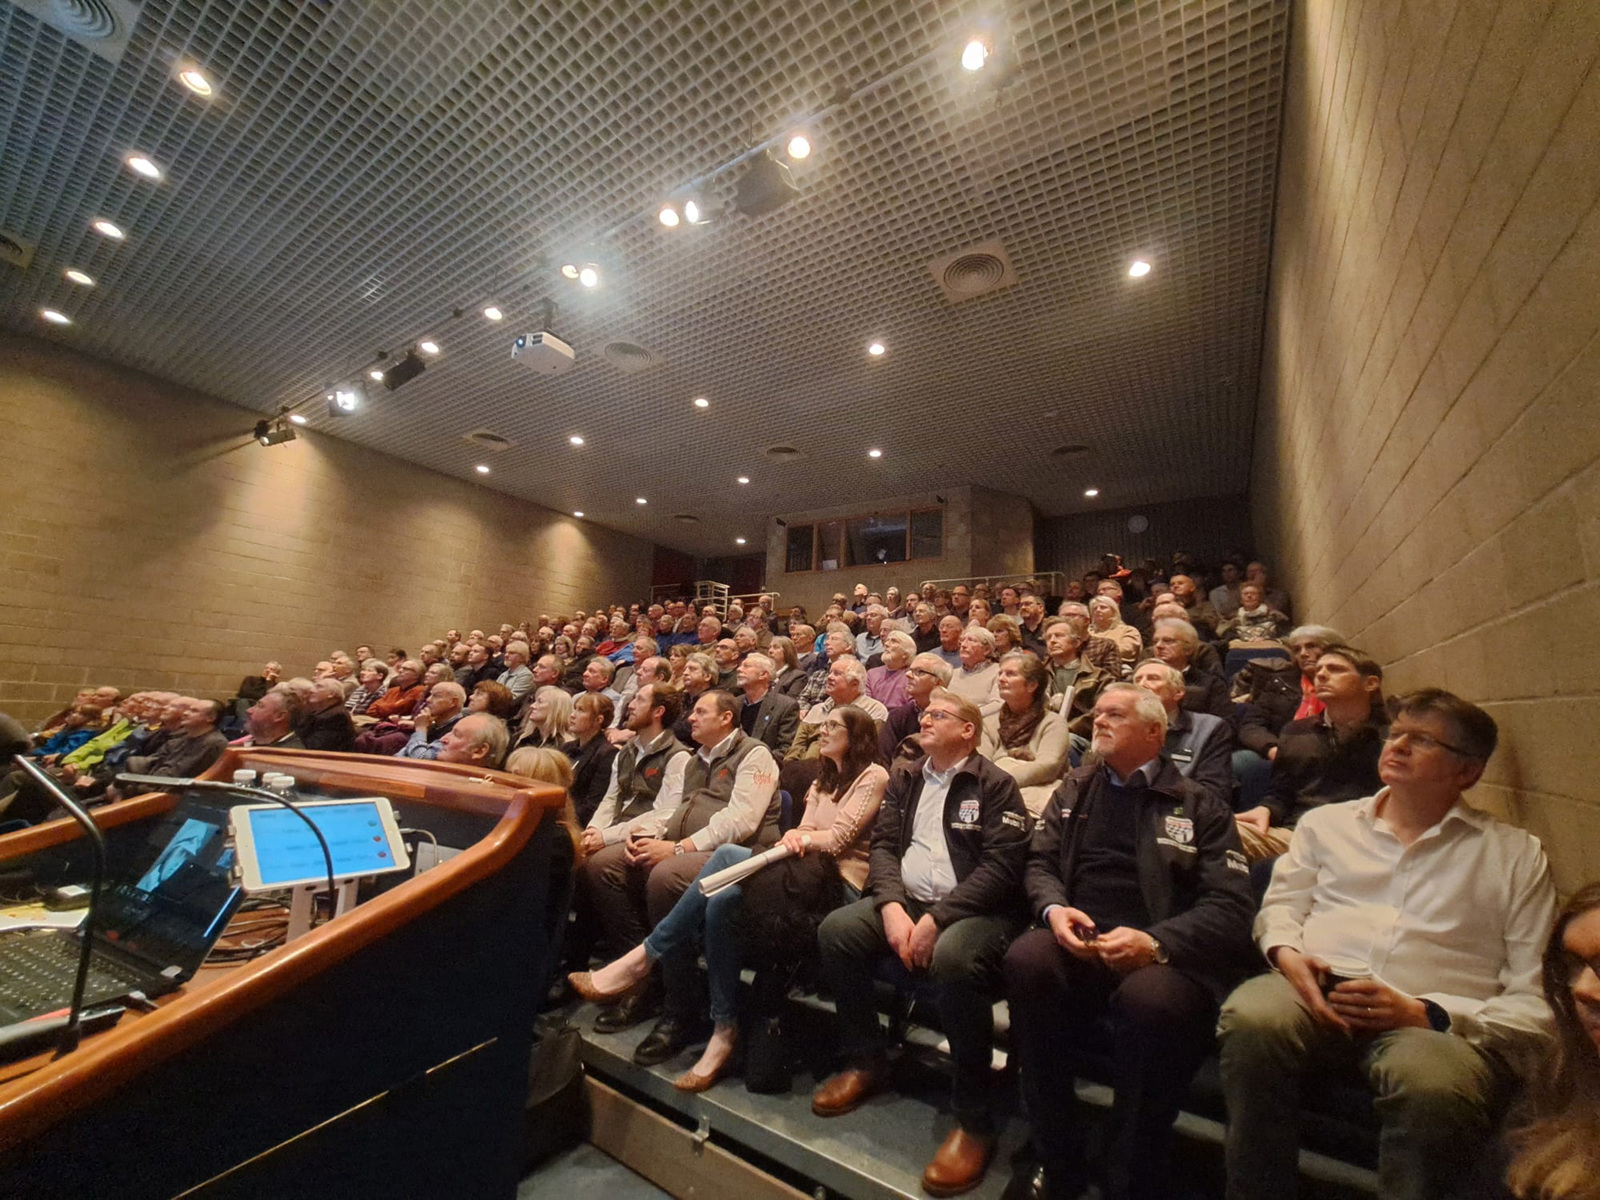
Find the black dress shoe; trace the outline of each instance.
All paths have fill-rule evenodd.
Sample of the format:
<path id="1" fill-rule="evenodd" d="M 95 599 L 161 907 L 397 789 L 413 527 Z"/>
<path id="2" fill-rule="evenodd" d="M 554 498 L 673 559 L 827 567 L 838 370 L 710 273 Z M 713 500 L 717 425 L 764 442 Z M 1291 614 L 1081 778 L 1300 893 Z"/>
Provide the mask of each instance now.
<path id="1" fill-rule="evenodd" d="M 599 1033 L 616 1033 L 630 1028 L 656 1015 L 659 1011 L 658 993 L 652 987 L 642 987 L 626 995 L 618 1002 L 603 1009 L 595 1019 L 594 1030 Z"/>
<path id="2" fill-rule="evenodd" d="M 670 1014 L 661 1018 L 635 1050 L 632 1057 L 634 1063 L 643 1066 L 653 1066 L 668 1060 L 685 1048 L 708 1037 L 711 1030 L 710 1023 L 704 1019 L 690 1020 Z"/>

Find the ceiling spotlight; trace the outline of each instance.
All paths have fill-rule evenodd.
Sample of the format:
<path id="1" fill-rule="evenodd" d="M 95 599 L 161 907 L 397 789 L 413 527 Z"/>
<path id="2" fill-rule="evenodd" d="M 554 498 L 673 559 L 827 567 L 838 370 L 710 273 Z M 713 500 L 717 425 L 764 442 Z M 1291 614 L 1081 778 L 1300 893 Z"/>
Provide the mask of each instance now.
<path id="1" fill-rule="evenodd" d="M 647 498 L 641 496 L 636 498 L 636 504 L 643 506 L 648 503 Z"/>
<path id="2" fill-rule="evenodd" d="M 761 216 L 776 211 L 794 200 L 799 194 L 788 169 L 770 150 L 753 160 L 736 185 L 734 207 L 738 212 L 751 217 Z"/>
<path id="3" fill-rule="evenodd" d="M 423 373 L 427 366 L 416 352 L 408 350 L 403 358 L 378 375 L 387 390 L 393 391 Z"/>
<path id="4" fill-rule="evenodd" d="M 581 446 L 585 444 L 585 439 L 579 435 L 573 435 L 569 437 L 569 443 L 574 446 Z"/>
<path id="5" fill-rule="evenodd" d="M 94 287 L 96 282 L 93 277 L 80 270 L 69 268 L 63 272 L 65 278 L 74 283 L 86 287 Z"/>
<path id="6" fill-rule="evenodd" d="M 877 459 L 881 458 L 883 453 L 881 449 L 873 448 L 868 450 L 868 455 L 870 458 Z"/>
<path id="7" fill-rule="evenodd" d="M 710 404 L 709 400 L 704 397 L 698 397 L 693 400 L 694 406 L 701 409 L 705 409 L 709 408 Z"/>
<path id="8" fill-rule="evenodd" d="M 256 423 L 253 430 L 253 436 L 264 448 L 294 440 L 297 436 L 293 428 L 287 421 L 280 417 L 276 422 L 263 419 Z"/>
<path id="9" fill-rule="evenodd" d="M 496 306 L 491 305 L 483 308 L 483 316 L 489 320 L 497 322 L 503 319 L 503 312 Z"/>
<path id="10" fill-rule="evenodd" d="M 330 417 L 336 418 L 349 416 L 361 408 L 365 400 L 364 388 L 358 383 L 352 382 L 337 385 L 326 394 L 327 410 Z"/>
<path id="11" fill-rule="evenodd" d="M 876 357 L 880 357 L 885 354 L 886 348 L 884 344 L 880 342 L 873 342 L 867 347 L 869 355 Z"/>
<path id="12" fill-rule="evenodd" d="M 750 483 L 750 478 L 747 476 L 738 476 L 736 482 L 742 485 L 746 485 Z"/>
<path id="13" fill-rule="evenodd" d="M 579 270 L 578 280 L 583 287 L 592 288 L 597 286 L 600 280 L 598 268 L 592 264 L 586 264 Z"/>
<path id="14" fill-rule="evenodd" d="M 214 86 L 206 74 L 197 67 L 190 66 L 183 69 L 178 73 L 178 80 L 194 94 L 204 97 L 211 97 L 214 92 Z"/>
<path id="15" fill-rule="evenodd" d="M 747 542 L 747 538 L 740 536 L 742 537 L 736 537 L 735 540 L 736 544 L 741 545 L 745 545 Z"/>
<path id="16" fill-rule="evenodd" d="M 475 471 L 480 474 L 486 475 L 490 473 L 491 469 L 487 464 L 477 464 L 475 467 Z"/>
<path id="17" fill-rule="evenodd" d="M 92 228 L 103 236 L 120 241 L 126 237 L 125 232 L 117 225 L 109 220 L 102 218 L 97 218 L 91 224 Z"/>
<path id="18" fill-rule="evenodd" d="M 685 201 L 683 206 L 684 218 L 689 224 L 698 224 L 702 223 L 704 215 L 698 203 L 693 198 Z"/>
<path id="19" fill-rule="evenodd" d="M 1088 498 L 1095 498 L 1100 494 L 1098 488 L 1091 487 L 1085 490 L 1084 495 Z"/>
<path id="20" fill-rule="evenodd" d="M 663 226 L 669 228 L 676 228 L 680 222 L 679 214 L 673 206 L 667 205 L 662 207 L 658 215 L 658 219 Z"/>
<path id="21" fill-rule="evenodd" d="M 39 315 L 49 323 L 64 326 L 73 324 L 71 319 L 57 310 L 50 308 L 42 308 Z"/>
<path id="22" fill-rule="evenodd" d="M 124 161 L 126 166 L 137 174 L 147 179 L 159 182 L 163 177 L 163 172 L 157 164 L 147 156 L 135 153 L 127 156 Z"/>
<path id="23" fill-rule="evenodd" d="M 424 340 L 418 343 L 418 349 L 423 353 L 430 356 L 434 356 L 440 354 L 440 348 L 438 344 L 431 340 Z"/>
<path id="24" fill-rule="evenodd" d="M 582 510 L 575 510 L 572 515 L 576 518 L 583 518 L 585 514 Z"/>
<path id="25" fill-rule="evenodd" d="M 580 273 L 578 267 L 574 264 L 568 263 L 563 265 L 560 269 L 562 275 L 569 280 L 574 280 L 578 279 Z"/>
<path id="26" fill-rule="evenodd" d="M 368 371 L 368 377 L 375 382 L 383 382 L 385 377 L 382 369 L 374 368 Z"/>
<path id="27" fill-rule="evenodd" d="M 1133 278 L 1141 278 L 1149 274 L 1152 268 L 1150 262 L 1142 260 L 1135 260 L 1129 265 L 1128 272 L 1129 276 Z"/>
<path id="28" fill-rule="evenodd" d="M 291 413 L 288 418 L 292 423 L 298 426 L 305 426 L 308 422 L 308 418 L 299 413 Z"/>
<path id="29" fill-rule="evenodd" d="M 812 148 L 808 139 L 802 134 L 795 134 L 789 140 L 786 148 L 788 156 L 792 159 L 801 160 L 809 156 Z"/>
<path id="30" fill-rule="evenodd" d="M 980 38 L 973 38 L 967 42 L 962 51 L 960 59 L 961 65 L 967 72 L 975 72 L 981 70 L 985 65 L 991 53 L 989 46 Z"/>

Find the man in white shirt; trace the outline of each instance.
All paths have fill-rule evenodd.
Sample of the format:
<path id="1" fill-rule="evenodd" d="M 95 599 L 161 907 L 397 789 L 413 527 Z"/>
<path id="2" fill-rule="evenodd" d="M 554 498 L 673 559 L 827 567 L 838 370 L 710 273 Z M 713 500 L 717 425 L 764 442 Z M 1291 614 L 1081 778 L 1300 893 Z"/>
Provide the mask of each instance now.
<path id="1" fill-rule="evenodd" d="M 511 691 L 514 700 L 519 703 L 534 688 L 534 676 L 528 665 L 531 653 L 529 645 L 524 642 L 517 641 L 509 644 L 504 651 L 505 669 L 496 680 Z"/>
<path id="2" fill-rule="evenodd" d="M 1506 1059 L 1541 1042 L 1551 1018 L 1541 992 L 1541 952 L 1552 925 L 1556 899 L 1538 839 L 1466 806 L 1461 795 L 1478 781 L 1496 744 L 1496 726 L 1486 712 L 1438 688 L 1402 696 L 1378 765 L 1384 788 L 1367 799 L 1322 806 L 1304 814 L 1287 854 L 1279 860 L 1255 926 L 1256 940 L 1276 971 L 1244 982 L 1228 999 L 1220 1017 L 1223 1085 L 1229 1112 L 1227 1156 L 1229 1200 L 1282 1199 L 1295 1193 L 1301 1080 L 1312 1062 L 1358 1071 L 1374 1092 L 1382 1127 L 1379 1144 L 1380 1193 L 1387 1199 L 1414 1200 L 1448 1195 L 1490 1131 L 1494 1096 L 1507 1073 Z"/>
<path id="3" fill-rule="evenodd" d="M 1014 779 L 976 751 L 983 720 L 975 705 L 945 688 L 934 689 L 921 717 L 922 759 L 915 770 L 892 775 L 872 834 L 866 896 L 829 914 L 818 931 L 822 971 L 835 995 L 846 1067 L 816 1088 L 811 1107 L 818 1116 L 832 1117 L 852 1111 L 878 1088 L 885 1073 L 884 1049 L 875 1000 L 874 973 L 878 961 L 891 957 L 914 979 L 932 982 L 955 1068 L 951 1103 L 958 1122 L 924 1172 L 923 1187 L 935 1195 L 956 1195 L 981 1181 L 994 1147 L 995 1127 L 990 1103 L 993 1019 L 991 1007 L 999 989 L 998 967 L 1021 915 L 1020 879 L 1027 846 L 1027 815 Z"/>
<path id="4" fill-rule="evenodd" d="M 864 663 L 875 654 L 880 654 L 883 648 L 882 635 L 882 626 L 888 611 L 880 604 L 868 604 L 863 611 L 865 628 L 855 635 L 856 656 Z"/>

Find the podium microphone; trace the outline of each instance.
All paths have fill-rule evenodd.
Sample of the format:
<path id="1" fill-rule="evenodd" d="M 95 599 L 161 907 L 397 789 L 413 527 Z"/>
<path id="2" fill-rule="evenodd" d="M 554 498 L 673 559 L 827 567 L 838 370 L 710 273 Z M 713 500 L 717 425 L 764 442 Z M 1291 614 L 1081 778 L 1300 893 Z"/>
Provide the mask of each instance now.
<path id="1" fill-rule="evenodd" d="M 19 753 L 13 757 L 13 762 L 58 801 L 84 829 L 93 850 L 94 866 L 90 899 L 80 934 L 79 959 L 68 1016 L 59 1036 L 56 1057 L 60 1058 L 77 1048 L 81 1037 L 80 1025 L 84 996 L 92 957 L 92 934 L 97 915 L 106 868 L 107 852 L 103 834 L 86 809 L 47 772 Z"/>

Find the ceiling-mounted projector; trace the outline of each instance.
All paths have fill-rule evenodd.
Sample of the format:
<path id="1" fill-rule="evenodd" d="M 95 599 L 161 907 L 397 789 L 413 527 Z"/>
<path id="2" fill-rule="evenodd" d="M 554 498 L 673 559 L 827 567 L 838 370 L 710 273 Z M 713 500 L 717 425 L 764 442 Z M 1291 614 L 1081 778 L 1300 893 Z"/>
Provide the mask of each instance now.
<path id="1" fill-rule="evenodd" d="M 566 343 L 547 330 L 518 336 L 513 343 L 512 358 L 539 374 L 549 376 L 561 375 L 570 370 L 575 362 L 575 351 Z"/>

